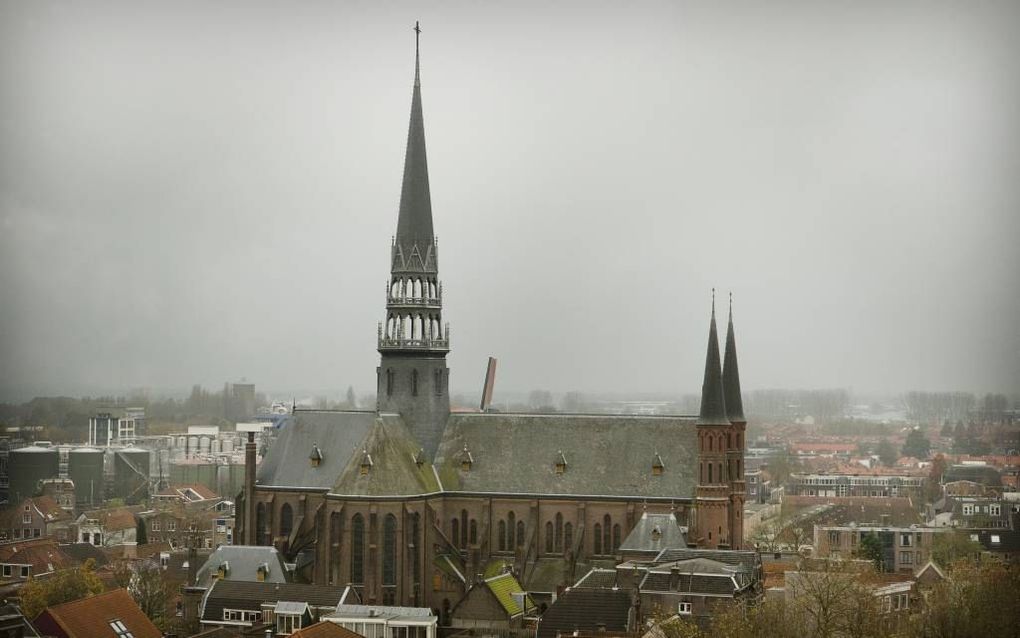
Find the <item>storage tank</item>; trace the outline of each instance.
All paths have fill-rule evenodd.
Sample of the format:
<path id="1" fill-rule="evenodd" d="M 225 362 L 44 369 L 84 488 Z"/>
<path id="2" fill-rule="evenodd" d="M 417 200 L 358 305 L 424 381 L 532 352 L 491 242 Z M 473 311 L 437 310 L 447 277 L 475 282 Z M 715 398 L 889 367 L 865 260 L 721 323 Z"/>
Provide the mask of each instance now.
<path id="1" fill-rule="evenodd" d="M 210 450 L 210 439 L 204 436 L 199 438 L 199 442 L 200 446 L 199 447 L 201 454 L 208 454 Z"/>
<path id="2" fill-rule="evenodd" d="M 178 436 L 175 440 L 175 447 L 181 450 L 185 450 L 187 446 L 187 437 L 183 436 Z"/>
<path id="3" fill-rule="evenodd" d="M 95 448 L 84 447 L 71 450 L 69 454 L 68 469 L 68 476 L 75 484 L 75 498 L 76 504 L 86 504 L 93 506 L 102 503 L 104 499 L 104 454 L 102 450 Z"/>
<path id="4" fill-rule="evenodd" d="M 8 464 L 9 488 L 9 503 L 14 504 L 35 494 L 40 480 L 59 476 L 59 454 L 58 449 L 33 445 L 9 451 Z"/>
<path id="5" fill-rule="evenodd" d="M 211 441 L 211 445 L 210 452 L 214 455 L 220 454 L 221 449 L 221 444 L 219 439 L 214 439 Z"/>
<path id="6" fill-rule="evenodd" d="M 193 437 L 188 437 L 188 456 L 191 457 L 197 455 L 199 450 L 199 446 L 198 437 L 191 436 Z"/>
<path id="7" fill-rule="evenodd" d="M 234 449 L 234 443 L 233 439 L 228 438 L 223 440 L 221 449 L 223 454 L 231 454 Z"/>
<path id="8" fill-rule="evenodd" d="M 114 481 L 114 497 L 123 499 L 128 504 L 134 504 L 142 501 L 149 496 L 148 490 L 150 471 L 150 451 L 134 447 L 119 449 L 115 454 Z"/>

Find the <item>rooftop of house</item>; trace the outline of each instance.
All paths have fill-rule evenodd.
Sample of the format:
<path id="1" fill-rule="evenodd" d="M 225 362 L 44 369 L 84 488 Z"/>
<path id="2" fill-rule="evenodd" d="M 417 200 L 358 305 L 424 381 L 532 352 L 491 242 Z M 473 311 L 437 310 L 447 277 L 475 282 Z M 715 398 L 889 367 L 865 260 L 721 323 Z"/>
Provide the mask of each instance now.
<path id="1" fill-rule="evenodd" d="M 70 638 L 123 638 L 129 634 L 134 638 L 161 638 L 162 633 L 145 615 L 125 589 L 117 589 L 108 592 L 47 608 L 34 622 L 44 635 L 55 626 Z"/>
<path id="2" fill-rule="evenodd" d="M 108 533 L 118 531 L 132 529 L 136 528 L 135 511 L 140 511 L 141 508 L 135 507 L 130 508 L 126 507 L 113 507 L 104 509 L 85 511 L 77 519 L 79 523 L 90 521 L 98 521 L 99 525 Z"/>
<path id="3" fill-rule="evenodd" d="M 15 565 L 26 565 L 31 566 L 31 576 L 38 578 L 74 566 L 79 563 L 66 553 L 62 549 L 52 538 L 40 538 L 27 541 L 0 544 L 0 563 Z"/>
<path id="4" fill-rule="evenodd" d="M 196 575 L 197 584 L 206 585 L 214 579 L 230 581 L 241 581 L 275 583 L 288 583 L 289 575 L 286 569 L 283 556 L 272 546 L 220 545 L 199 568 Z M 260 575 L 260 567 L 264 573 Z"/>
<path id="5" fill-rule="evenodd" d="M 631 592 L 615 589 L 589 588 L 569 588 L 548 608 L 539 621 L 536 638 L 555 638 L 558 632 L 568 635 L 575 630 L 586 631 L 603 629 L 608 632 L 623 632 L 630 629 L 632 596 Z"/>
<path id="6" fill-rule="evenodd" d="M 206 594 L 202 612 L 202 620 L 222 620 L 224 608 L 244 610 L 260 610 L 262 605 L 267 603 L 274 604 L 281 601 L 300 601 L 314 607 L 336 609 L 338 605 L 357 599 L 357 595 L 351 587 L 336 587 L 297 583 L 257 582 L 222 580 L 215 580 Z"/>

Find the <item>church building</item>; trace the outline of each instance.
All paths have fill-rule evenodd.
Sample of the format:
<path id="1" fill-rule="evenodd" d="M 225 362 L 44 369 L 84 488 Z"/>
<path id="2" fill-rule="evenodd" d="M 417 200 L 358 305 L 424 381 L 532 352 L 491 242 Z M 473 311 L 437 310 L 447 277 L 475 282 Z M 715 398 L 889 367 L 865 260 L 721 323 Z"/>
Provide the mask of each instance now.
<path id="1" fill-rule="evenodd" d="M 415 73 L 397 228 L 392 244 L 385 317 L 378 330 L 377 409 L 369 411 L 296 410 L 267 451 L 255 475 L 255 442 L 248 444 L 246 485 L 238 501 L 236 539 L 241 544 L 275 546 L 307 581 L 322 585 L 353 585 L 365 603 L 432 607 L 446 614 L 481 577 L 510 570 L 528 591 L 542 593 L 573 583 L 594 567 L 614 567 L 622 545 L 645 514 L 673 515 L 691 547 L 719 549 L 742 547 L 745 430 L 731 310 L 723 358 L 720 354 L 713 299 L 700 412 L 697 416 L 573 414 L 450 413 L 448 354 L 451 346 L 449 324 L 444 320 L 438 249 L 433 230 L 416 32 Z"/>

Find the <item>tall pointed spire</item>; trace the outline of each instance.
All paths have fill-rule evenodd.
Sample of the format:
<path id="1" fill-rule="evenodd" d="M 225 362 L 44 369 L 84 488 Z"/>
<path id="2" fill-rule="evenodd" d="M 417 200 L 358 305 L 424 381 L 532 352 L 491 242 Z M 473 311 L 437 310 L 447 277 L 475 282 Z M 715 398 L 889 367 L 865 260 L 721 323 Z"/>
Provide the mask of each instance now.
<path id="1" fill-rule="evenodd" d="M 729 425 L 725 407 L 715 313 L 715 292 L 713 288 L 712 310 L 704 379 L 703 383 L 701 404 L 698 425 Z"/>
<path id="2" fill-rule="evenodd" d="M 421 29 L 417 21 L 415 26 L 416 40 L 415 73 L 409 126 L 406 150 L 394 255 L 394 268 L 426 271 L 435 270 L 433 226 L 420 85 L 420 54 L 419 41 Z M 413 257 L 417 251 L 418 259 Z"/>
<path id="3" fill-rule="evenodd" d="M 734 331 L 732 307 L 732 292 L 730 295 L 729 316 L 722 375 L 726 413 L 729 420 L 733 422 L 746 422 L 743 412 Z"/>

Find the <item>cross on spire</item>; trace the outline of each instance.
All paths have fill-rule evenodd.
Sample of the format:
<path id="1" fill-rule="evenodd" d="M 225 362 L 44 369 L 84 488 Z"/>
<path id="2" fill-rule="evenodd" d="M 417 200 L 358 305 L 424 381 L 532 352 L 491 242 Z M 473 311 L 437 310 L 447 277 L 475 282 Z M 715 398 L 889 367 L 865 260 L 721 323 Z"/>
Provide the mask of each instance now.
<path id="1" fill-rule="evenodd" d="M 420 25 L 418 21 L 416 21 L 414 29 L 416 36 L 416 46 L 415 69 L 415 86 L 420 86 L 419 45 L 420 34 L 421 32 Z"/>

